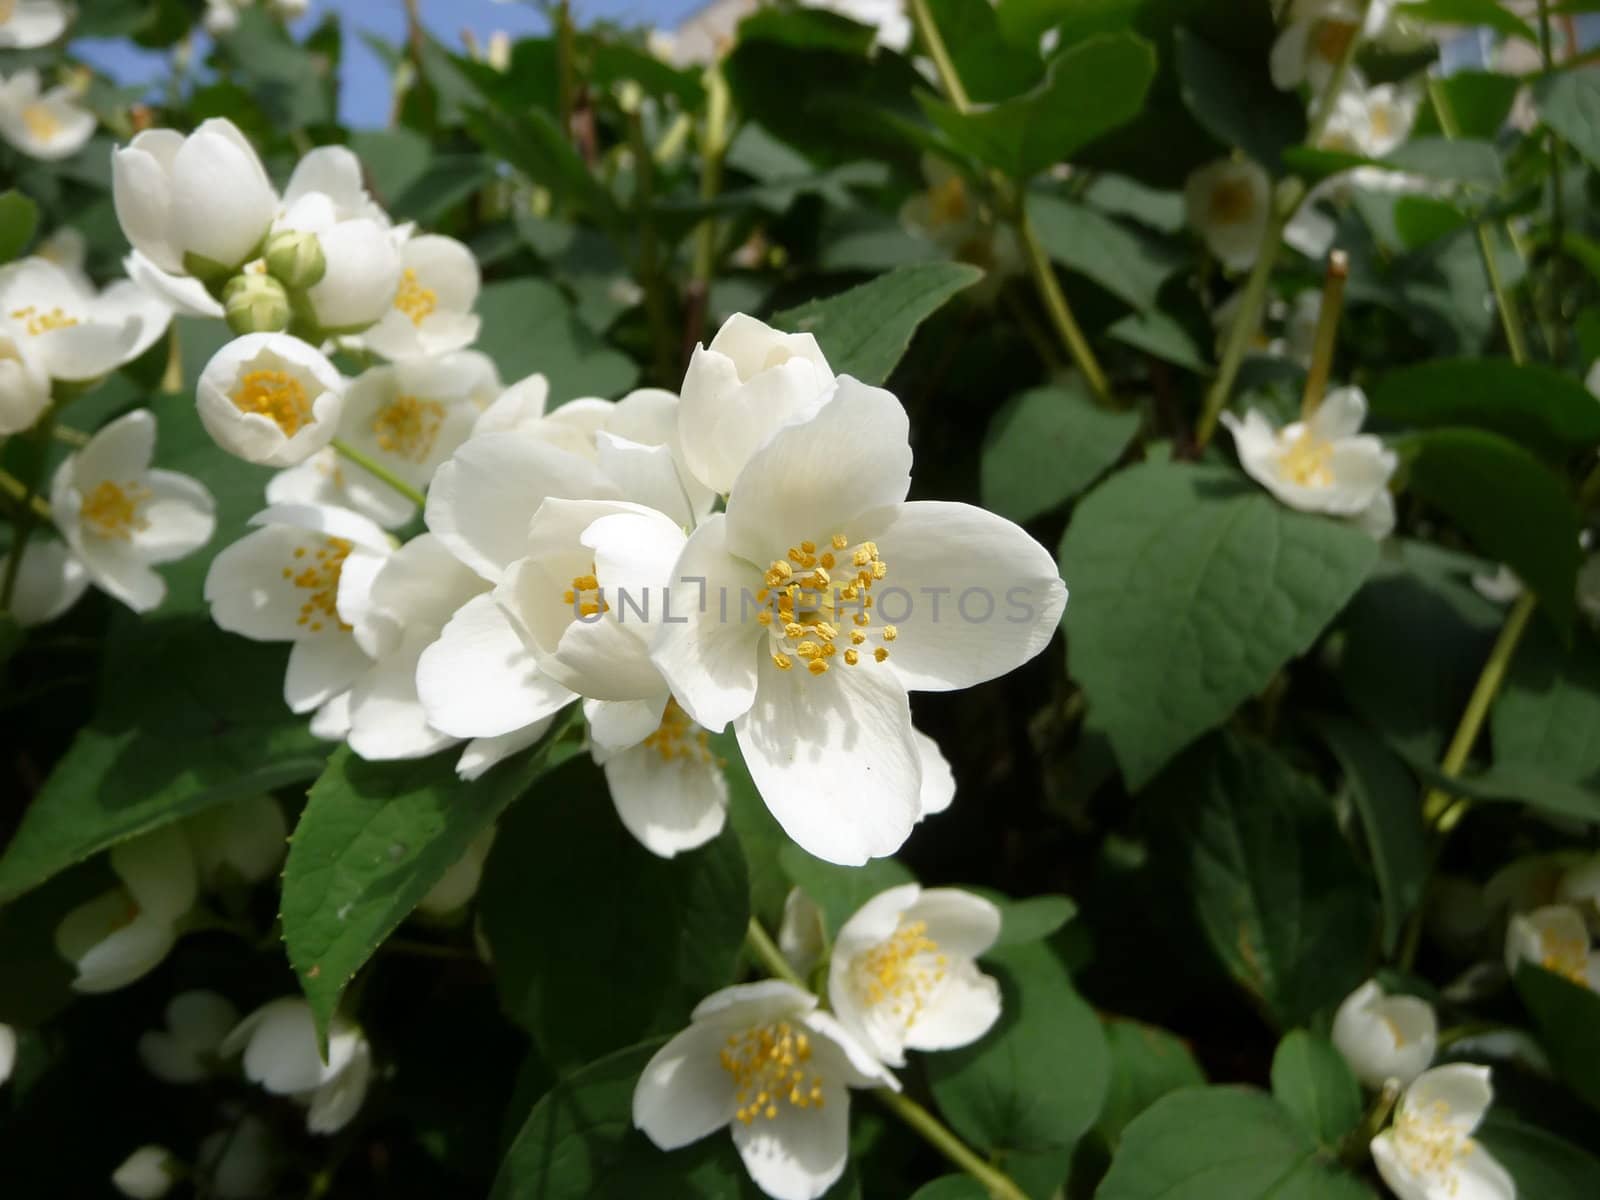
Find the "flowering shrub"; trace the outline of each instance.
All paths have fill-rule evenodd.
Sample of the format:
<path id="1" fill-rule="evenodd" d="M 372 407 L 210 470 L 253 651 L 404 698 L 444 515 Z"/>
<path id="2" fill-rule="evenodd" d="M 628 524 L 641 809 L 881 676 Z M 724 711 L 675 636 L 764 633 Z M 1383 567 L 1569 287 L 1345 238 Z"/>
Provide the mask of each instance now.
<path id="1" fill-rule="evenodd" d="M 1593 1200 L 1600 1087 L 1600 558 L 1589 549 L 1600 496 L 1600 224 L 1591 218 L 1600 87 L 1577 4 L 1475 0 L 937 0 L 714 4 L 672 34 L 586 26 L 563 4 L 545 36 L 451 50 L 411 12 L 386 128 L 342 128 L 334 103 L 350 30 L 289 0 L 0 0 L 0 796 L 0 1177 L 13 1195 L 696 1197 L 1144 1200 Z M 78 60 L 91 36 L 134 39 L 174 60 L 159 95 L 119 87 Z"/>

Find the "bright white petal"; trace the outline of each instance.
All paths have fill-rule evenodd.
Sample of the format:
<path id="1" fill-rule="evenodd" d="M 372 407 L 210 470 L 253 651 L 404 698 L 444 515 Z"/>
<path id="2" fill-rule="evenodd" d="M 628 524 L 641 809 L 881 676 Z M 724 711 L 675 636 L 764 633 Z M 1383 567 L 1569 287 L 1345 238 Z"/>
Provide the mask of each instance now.
<path id="1" fill-rule="evenodd" d="M 555 714 L 576 696 L 539 671 L 536 661 L 509 618 L 490 593 L 473 598 L 452 616 L 438 639 L 423 652 L 417 667 L 417 692 L 431 726 L 454 737 L 497 737 L 508 734 Z"/>
<path id="2" fill-rule="evenodd" d="M 690 1144 L 731 1123 L 737 1104 L 733 1077 L 721 1066 L 720 1055 L 724 1049 L 726 1033 L 721 1026 L 696 1024 L 678 1034 L 654 1055 L 641 1074 L 633 1095 L 632 1122 L 659 1148 L 670 1151 Z"/>
<path id="3" fill-rule="evenodd" d="M 638 841 L 657 856 L 668 858 L 698 847 L 715 838 L 725 825 L 728 796 L 726 781 L 714 760 L 682 755 L 668 759 L 652 746 L 637 746 L 608 758 L 604 769 L 611 798 L 621 820 Z"/>

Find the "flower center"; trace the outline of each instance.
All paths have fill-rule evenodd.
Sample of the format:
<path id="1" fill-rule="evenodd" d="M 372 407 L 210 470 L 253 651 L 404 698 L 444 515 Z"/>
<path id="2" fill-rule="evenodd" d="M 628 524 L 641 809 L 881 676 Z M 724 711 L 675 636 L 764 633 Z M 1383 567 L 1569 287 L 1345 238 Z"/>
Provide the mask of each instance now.
<path id="1" fill-rule="evenodd" d="M 134 533 L 149 528 L 149 521 L 140 514 L 141 505 L 152 495 L 149 491 L 135 483 L 122 485 L 109 481 L 102 481 L 84 497 L 80 510 L 81 521 L 101 537 L 129 541 Z"/>
<path id="2" fill-rule="evenodd" d="M 1334 478 L 1329 462 L 1332 454 L 1332 443 L 1313 438 L 1309 431 L 1303 431 L 1284 454 L 1280 463 L 1282 473 L 1291 481 L 1302 486 L 1313 487 L 1326 487 L 1332 485 Z"/>
<path id="3" fill-rule="evenodd" d="M 804 1069 L 812 1054 L 809 1036 L 785 1021 L 751 1028 L 740 1034 L 730 1035 L 718 1058 L 722 1066 L 733 1078 L 738 1088 L 736 1118 L 747 1126 L 758 1118 L 776 1119 L 781 1102 L 800 1109 L 824 1107 L 821 1077 Z"/>
<path id="4" fill-rule="evenodd" d="M 1389 109 L 1381 105 L 1374 108 L 1370 113 L 1371 129 L 1375 137 L 1379 139 L 1387 139 L 1392 133 L 1395 127 L 1394 119 Z"/>
<path id="5" fill-rule="evenodd" d="M 964 181 L 958 176 L 953 176 L 930 190 L 930 214 L 935 226 L 955 224 L 966 219 L 969 211 L 968 199 Z"/>
<path id="6" fill-rule="evenodd" d="M 78 319 L 67 314 L 58 305 L 45 312 L 31 305 L 14 310 L 10 314 L 12 319 L 22 323 L 25 330 L 30 336 L 36 336 L 57 330 L 76 326 L 80 323 Z"/>
<path id="7" fill-rule="evenodd" d="M 296 547 L 292 553 L 294 563 L 283 568 L 282 576 L 308 595 L 301 606 L 296 624 L 314 633 L 321 632 L 330 622 L 347 633 L 352 627 L 340 618 L 337 609 L 338 590 L 343 566 L 354 544 L 348 540 L 329 536 L 313 551 L 305 546 Z"/>
<path id="8" fill-rule="evenodd" d="M 0 25 L 7 23 L 11 20 L 15 13 L 17 0 L 0 0 Z"/>
<path id="9" fill-rule="evenodd" d="M 272 421 L 288 436 L 292 437 L 313 420 L 312 407 L 304 385 L 290 373 L 282 370 L 259 369 L 244 373 L 231 397 L 235 406 L 243 412 L 261 415 Z"/>
<path id="10" fill-rule="evenodd" d="M 435 291 L 422 285 L 415 269 L 407 268 L 403 271 L 399 289 L 397 293 L 394 306 L 419 327 L 438 310 L 438 297 Z"/>
<path id="11" fill-rule="evenodd" d="M 887 647 L 867 648 L 874 585 L 886 578 L 889 570 L 872 541 L 853 544 L 845 533 L 834 533 L 820 555 L 816 544 L 805 540 L 770 565 L 756 598 L 763 607 L 757 619 L 771 631 L 773 662 L 780 670 L 790 670 L 798 658 L 812 675 L 825 675 L 836 656 L 849 666 L 859 665 L 865 652 L 880 664 L 890 656 Z M 899 636 L 896 626 L 887 623 L 878 631 L 881 642 L 891 643 Z"/>
<path id="12" fill-rule="evenodd" d="M 21 119 L 29 134 L 40 141 L 50 141 L 61 132 L 62 125 L 48 107 L 41 103 L 33 103 L 23 107 L 21 111 Z"/>
<path id="13" fill-rule="evenodd" d="M 893 1014 L 909 1027 L 920 1013 L 933 990 L 946 977 L 948 960 L 939 950 L 938 943 L 926 935 L 927 923 L 918 920 L 901 925 L 890 938 L 858 957 L 853 964 L 856 981 L 873 1007 L 887 1004 Z"/>
<path id="14" fill-rule="evenodd" d="M 1412 1172 L 1454 1184 L 1459 1161 L 1475 1152 L 1477 1145 L 1475 1141 L 1449 1122 L 1450 1106 L 1440 1099 L 1424 1111 L 1404 1110 L 1395 1123 L 1395 1147 L 1402 1160 Z"/>
<path id="15" fill-rule="evenodd" d="M 595 571 L 595 566 L 591 564 L 590 573 L 572 578 L 571 587 L 563 593 L 563 603 L 573 607 L 577 615 L 584 618 L 595 617 L 610 610 L 610 605 L 604 600 Z"/>
<path id="16" fill-rule="evenodd" d="M 656 751 L 664 762 L 687 760 L 709 764 L 714 758 L 709 748 L 709 732 L 694 722 L 675 700 L 668 698 L 661 723 L 655 731 L 644 739 L 643 745 Z"/>
<path id="17" fill-rule="evenodd" d="M 1587 940 L 1584 936 L 1567 936 L 1555 931 L 1545 931 L 1540 938 L 1541 966 L 1583 987 L 1588 988 L 1587 970 L 1589 951 Z"/>
<path id="18" fill-rule="evenodd" d="M 444 404 L 401 394 L 380 411 L 373 423 L 373 431 L 380 449 L 420 463 L 424 462 L 432 451 L 446 414 Z"/>
<path id="19" fill-rule="evenodd" d="M 1213 191 L 1208 206 L 1211 221 L 1215 224 L 1229 224 L 1242 223 L 1250 217 L 1255 209 L 1256 199 L 1254 190 L 1247 179 L 1231 179 L 1218 184 Z"/>
<path id="20" fill-rule="evenodd" d="M 1335 20 L 1326 20 L 1319 22 L 1312 39 L 1312 47 L 1314 55 L 1327 63 L 1336 64 L 1341 61 L 1347 52 L 1357 32 L 1357 28 L 1354 24 Z"/>

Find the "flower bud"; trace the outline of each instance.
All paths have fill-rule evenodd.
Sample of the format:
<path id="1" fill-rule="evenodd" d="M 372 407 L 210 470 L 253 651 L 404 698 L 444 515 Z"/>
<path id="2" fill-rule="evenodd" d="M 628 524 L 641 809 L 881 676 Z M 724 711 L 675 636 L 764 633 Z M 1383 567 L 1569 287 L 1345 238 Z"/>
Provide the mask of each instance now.
<path id="1" fill-rule="evenodd" d="M 223 295 L 226 319 L 230 329 L 237 335 L 280 332 L 287 328 L 291 313 L 289 299 L 283 284 L 271 276 L 252 273 L 235 276 L 224 288 Z"/>
<path id="2" fill-rule="evenodd" d="M 326 261 L 318 238 L 314 233 L 286 230 L 273 235 L 267 242 L 264 255 L 268 273 L 290 290 L 304 290 L 312 287 L 322 280 L 326 272 Z"/>
<path id="3" fill-rule="evenodd" d="M 1391 1078 L 1407 1085 L 1430 1066 L 1437 1047 L 1437 1019 L 1430 1004 L 1414 996 L 1387 995 L 1375 980 L 1370 980 L 1350 995 L 1338 1008 L 1332 1030 L 1332 1040 L 1358 1080 L 1368 1088 L 1379 1089 Z"/>

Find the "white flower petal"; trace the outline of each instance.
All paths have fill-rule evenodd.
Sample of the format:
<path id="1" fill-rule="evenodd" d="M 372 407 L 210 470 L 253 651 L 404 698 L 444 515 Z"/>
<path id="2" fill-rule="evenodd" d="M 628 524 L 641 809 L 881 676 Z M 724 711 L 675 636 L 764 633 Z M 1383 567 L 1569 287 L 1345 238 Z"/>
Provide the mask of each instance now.
<path id="1" fill-rule="evenodd" d="M 322 635 L 295 641 L 290 653 L 284 687 L 284 699 L 293 713 L 305 713 L 322 707 L 336 696 L 349 692 L 364 673 L 371 668 L 372 662 L 348 633 L 331 628 Z"/>
<path id="2" fill-rule="evenodd" d="M 849 1142 L 848 1118 L 849 1098 L 844 1087 L 824 1087 L 825 1104 L 802 1110 L 788 1105 L 779 1106 L 775 1119 L 759 1119 L 748 1125 L 736 1122 L 733 1126 L 733 1139 L 746 1168 L 755 1184 L 774 1200 L 815 1200 L 825 1194 L 843 1173 L 848 1158 Z"/>
<path id="3" fill-rule="evenodd" d="M 639 745 L 609 757 L 603 765 L 608 787 L 619 817 L 632 835 L 654 854 L 666 858 L 697 848 L 716 837 L 725 825 L 728 796 L 726 780 L 714 760 L 682 755 L 667 759 L 654 747 Z"/>
<path id="4" fill-rule="evenodd" d="M 953 801 L 956 789 L 955 779 L 950 765 L 933 739 L 917 730 L 913 730 L 921 771 L 921 785 L 920 796 L 921 814 L 923 818 L 945 811 Z"/>
<path id="5" fill-rule="evenodd" d="M 471 599 L 449 619 L 439 638 L 424 651 L 417 666 L 417 692 L 431 726 L 455 737 L 497 737 L 509 734 L 554 714 L 573 700 L 575 695 L 539 671 L 535 658 L 491 593 Z"/>
<path id="6" fill-rule="evenodd" d="M 737 1106 L 735 1082 L 719 1060 L 725 1046 L 726 1031 L 719 1025 L 694 1024 L 674 1037 L 649 1060 L 635 1088 L 632 1103 L 633 1124 L 662 1150 L 674 1150 L 690 1144 L 731 1123 Z"/>

